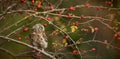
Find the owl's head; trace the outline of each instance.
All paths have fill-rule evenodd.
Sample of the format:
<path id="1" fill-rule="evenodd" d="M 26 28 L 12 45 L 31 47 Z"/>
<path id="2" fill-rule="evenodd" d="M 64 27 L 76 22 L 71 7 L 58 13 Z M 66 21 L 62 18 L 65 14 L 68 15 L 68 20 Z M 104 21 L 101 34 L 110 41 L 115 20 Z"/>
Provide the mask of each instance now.
<path id="1" fill-rule="evenodd" d="M 34 32 L 39 32 L 37 33 L 42 32 L 45 30 L 45 29 L 43 25 L 41 24 L 37 24 L 35 25 L 34 25 L 32 29 Z"/>

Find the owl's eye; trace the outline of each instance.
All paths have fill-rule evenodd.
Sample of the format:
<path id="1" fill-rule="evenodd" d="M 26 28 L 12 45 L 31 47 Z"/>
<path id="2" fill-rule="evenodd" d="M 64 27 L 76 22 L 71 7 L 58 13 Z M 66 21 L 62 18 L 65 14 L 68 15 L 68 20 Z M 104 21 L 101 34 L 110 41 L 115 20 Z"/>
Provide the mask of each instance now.
<path id="1" fill-rule="evenodd" d="M 44 31 L 44 27 L 43 26 L 39 26 L 39 29 Z"/>
<path id="2" fill-rule="evenodd" d="M 44 31 L 44 26 L 40 24 L 35 24 L 37 25 L 33 26 L 33 30 L 31 31 L 39 32 Z"/>

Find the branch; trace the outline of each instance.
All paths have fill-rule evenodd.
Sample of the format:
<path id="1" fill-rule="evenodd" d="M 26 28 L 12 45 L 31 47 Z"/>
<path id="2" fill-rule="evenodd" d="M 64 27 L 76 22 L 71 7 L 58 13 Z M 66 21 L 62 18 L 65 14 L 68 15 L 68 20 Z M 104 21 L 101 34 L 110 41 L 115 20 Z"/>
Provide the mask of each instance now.
<path id="1" fill-rule="evenodd" d="M 7 37 L 8 37 L 17 31 L 23 28 L 25 26 L 21 26 L 21 27 L 8 34 Z"/>
<path id="2" fill-rule="evenodd" d="M 114 47 L 116 46 L 111 45 L 108 43 L 102 42 L 104 41 L 94 40 L 87 40 L 89 41 L 79 42 L 81 43 L 76 43 L 77 45 L 80 44 L 85 44 L 89 43 L 94 42 L 106 45 L 110 45 L 109 46 L 120 50 L 120 48 L 118 47 Z M 69 46 L 73 46 L 75 44 L 70 44 L 72 45 L 67 45 Z"/>
<path id="3" fill-rule="evenodd" d="M 116 31 L 108 24 L 104 22 L 99 19 L 95 19 L 104 25 L 111 30 L 116 33 Z"/>
<path id="4" fill-rule="evenodd" d="M 18 4 L 15 3 L 10 6 L 8 7 L 7 8 L 3 13 L 4 14 L 0 14 L 0 20 L 3 18 L 1 16 L 6 14 L 10 9 L 16 5 Z"/>
<path id="5" fill-rule="evenodd" d="M 16 25 L 29 17 L 33 15 L 34 14 L 30 15 L 29 15 L 20 20 L 13 24 L 7 27 L 0 31 L 0 33 L 3 32 L 8 29 L 15 25 Z"/>
<path id="6" fill-rule="evenodd" d="M 11 52 L 3 48 L 0 48 L 0 50 L 2 50 L 11 55 L 11 56 L 15 56 L 16 55 Z"/>
<path id="7" fill-rule="evenodd" d="M 61 1 L 56 1 L 58 2 L 54 5 L 56 5 L 55 8 L 58 8 L 61 4 L 63 1 L 64 0 L 59 0 Z"/>
<path id="8" fill-rule="evenodd" d="M 56 25 L 46 19 L 44 20 L 46 21 L 50 24 L 54 26 L 56 28 L 62 32 L 66 35 L 69 36 L 69 38 L 73 43 L 74 44 L 76 49 L 77 49 L 81 59 L 82 59 L 82 54 L 80 52 L 78 47 L 75 42 L 69 35 L 69 34 L 60 28 Z M 40 18 L 40 16 L 34 15 L 36 17 Z"/>
<path id="9" fill-rule="evenodd" d="M 1 38 L 15 42 L 19 44 L 21 44 L 30 48 L 34 49 L 38 51 L 51 58 L 52 59 L 57 59 L 55 57 L 50 54 L 49 54 L 46 52 L 42 50 L 38 49 L 38 48 L 28 44 L 14 39 L 6 37 L 7 36 L 0 36 L 0 38 Z"/>
<path id="10" fill-rule="evenodd" d="M 24 26 L 24 25 L 20 27 L 13 31 L 7 35 L 6 36 L 8 37 L 13 34 L 17 31 L 23 28 Z M 33 21 L 27 24 L 28 25 L 29 25 L 34 22 L 38 20 L 33 20 Z"/>

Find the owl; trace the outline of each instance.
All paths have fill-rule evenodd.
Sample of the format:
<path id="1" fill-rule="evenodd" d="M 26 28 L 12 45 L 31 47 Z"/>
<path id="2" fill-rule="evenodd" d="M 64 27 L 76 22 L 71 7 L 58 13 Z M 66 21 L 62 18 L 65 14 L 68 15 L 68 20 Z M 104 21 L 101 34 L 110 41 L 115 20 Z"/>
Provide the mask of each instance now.
<path id="1" fill-rule="evenodd" d="M 37 24 L 32 27 L 32 31 L 30 35 L 31 42 L 33 46 L 38 48 L 42 50 L 45 50 L 43 49 L 47 48 L 48 44 L 47 37 L 45 33 L 45 29 L 43 25 L 39 24 Z"/>

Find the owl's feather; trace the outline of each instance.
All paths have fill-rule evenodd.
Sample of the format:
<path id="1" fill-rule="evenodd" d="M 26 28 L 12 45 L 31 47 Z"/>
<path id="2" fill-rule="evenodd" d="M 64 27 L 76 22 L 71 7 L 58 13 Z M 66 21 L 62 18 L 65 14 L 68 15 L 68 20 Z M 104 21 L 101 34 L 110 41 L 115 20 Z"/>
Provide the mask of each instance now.
<path id="1" fill-rule="evenodd" d="M 33 26 L 32 31 L 30 35 L 30 37 L 32 45 L 40 49 L 44 49 L 47 48 L 48 42 L 47 41 L 47 37 L 45 33 L 44 26 L 40 24 L 37 24 Z"/>

